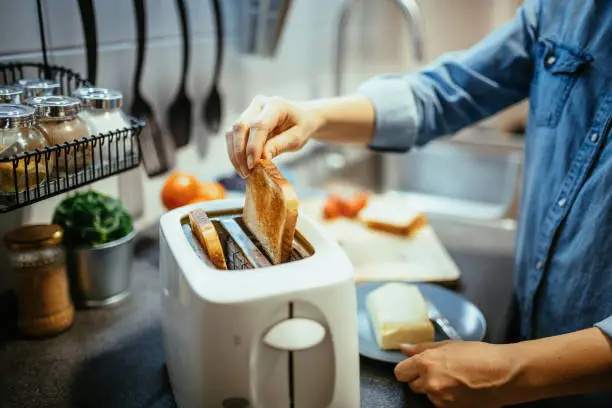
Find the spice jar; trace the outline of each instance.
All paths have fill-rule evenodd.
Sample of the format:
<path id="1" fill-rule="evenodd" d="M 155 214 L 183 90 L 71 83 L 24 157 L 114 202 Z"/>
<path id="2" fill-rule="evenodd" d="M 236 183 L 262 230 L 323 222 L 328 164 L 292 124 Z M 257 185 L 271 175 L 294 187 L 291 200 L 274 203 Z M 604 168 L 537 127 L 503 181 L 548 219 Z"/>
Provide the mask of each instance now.
<path id="1" fill-rule="evenodd" d="M 80 88 L 75 91 L 73 95 L 81 100 L 83 108 L 79 116 L 85 120 L 88 125 L 90 133 L 95 135 L 113 132 L 117 132 L 117 137 L 121 137 L 120 142 L 116 144 L 118 149 L 111 149 L 110 155 L 117 154 L 119 159 L 123 159 L 124 155 L 124 151 L 129 155 L 132 148 L 131 140 L 125 133 L 124 129 L 129 129 L 131 126 L 130 121 L 121 109 L 123 95 L 119 91 L 102 88 Z M 108 150 L 103 148 L 103 156 L 106 160 L 110 159 Z"/>
<path id="2" fill-rule="evenodd" d="M 0 104 L 22 104 L 24 100 L 24 92 L 21 87 L 13 86 L 0 86 Z"/>
<path id="3" fill-rule="evenodd" d="M 59 145 L 87 138 L 89 134 L 86 122 L 79 117 L 81 106 L 79 99 L 67 96 L 41 96 L 28 99 L 27 103 L 35 107 L 38 121 L 38 129 L 42 131 L 49 145 Z M 88 144 L 72 145 L 67 155 L 64 149 L 60 149 L 52 156 L 51 160 L 56 160 L 55 164 L 58 171 L 64 174 L 73 174 L 87 166 L 91 161 L 91 146 Z"/>
<path id="4" fill-rule="evenodd" d="M 22 79 L 16 82 L 15 85 L 22 88 L 24 91 L 24 98 L 27 99 L 34 97 L 41 96 L 60 95 L 61 91 L 61 82 L 54 80 L 43 79 L 37 78 L 33 78 L 29 79 Z"/>
<path id="5" fill-rule="evenodd" d="M 27 335 L 39 337 L 54 335 L 64 331 L 72 325 L 74 318 L 74 308 L 70 295 L 65 253 L 61 243 L 63 236 L 63 230 L 58 225 L 30 225 L 15 229 L 7 233 L 4 238 L 5 244 L 9 250 L 9 258 L 15 278 L 18 300 L 18 326 L 21 332 Z"/>
<path id="6" fill-rule="evenodd" d="M 46 179 L 47 175 L 46 171 L 53 168 L 52 163 L 46 163 L 44 156 L 40 156 L 38 161 L 36 157 L 30 157 L 28 162 L 23 158 L 19 158 L 15 168 L 14 156 L 25 152 L 32 152 L 38 149 L 43 149 L 47 144 L 45 137 L 39 130 L 34 127 L 35 123 L 34 108 L 26 105 L 0 104 L 0 193 L 15 193 L 15 184 L 17 184 L 17 192 L 21 193 L 28 188 L 32 188 Z"/>

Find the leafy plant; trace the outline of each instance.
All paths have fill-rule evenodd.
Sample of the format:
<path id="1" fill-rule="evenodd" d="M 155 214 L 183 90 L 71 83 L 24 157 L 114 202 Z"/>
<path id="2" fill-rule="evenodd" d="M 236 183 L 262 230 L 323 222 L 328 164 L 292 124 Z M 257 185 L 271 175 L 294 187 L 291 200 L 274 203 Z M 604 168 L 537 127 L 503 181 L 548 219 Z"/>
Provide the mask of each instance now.
<path id="1" fill-rule="evenodd" d="M 64 244 L 69 247 L 84 246 L 97 246 L 123 238 L 133 231 L 132 219 L 120 200 L 92 190 L 85 192 L 78 192 L 63 200 L 56 208 L 53 215 L 52 222 L 61 226 L 64 230 Z"/>

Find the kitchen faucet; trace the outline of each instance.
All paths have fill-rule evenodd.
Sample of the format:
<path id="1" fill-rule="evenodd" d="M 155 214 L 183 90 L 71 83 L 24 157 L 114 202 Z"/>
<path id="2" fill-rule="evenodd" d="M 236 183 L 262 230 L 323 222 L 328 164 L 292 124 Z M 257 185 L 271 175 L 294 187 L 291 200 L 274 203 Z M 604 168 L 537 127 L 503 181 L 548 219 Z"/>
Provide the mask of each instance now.
<path id="1" fill-rule="evenodd" d="M 410 30 L 413 46 L 413 54 L 415 58 L 419 62 L 423 60 L 423 45 L 422 22 L 421 14 L 416 0 L 391 0 L 400 8 Z M 350 12 L 360 0 L 345 0 L 342 5 L 337 34 L 335 72 L 335 95 L 340 95 L 343 77 L 342 72 L 342 62 L 344 54 L 345 32 Z"/>

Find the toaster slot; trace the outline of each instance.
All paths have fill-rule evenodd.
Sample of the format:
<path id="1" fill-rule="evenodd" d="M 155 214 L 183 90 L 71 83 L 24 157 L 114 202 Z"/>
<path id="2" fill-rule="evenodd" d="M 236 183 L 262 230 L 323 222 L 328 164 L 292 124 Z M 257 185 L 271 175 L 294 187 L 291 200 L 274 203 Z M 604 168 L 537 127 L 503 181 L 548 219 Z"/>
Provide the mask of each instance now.
<path id="1" fill-rule="evenodd" d="M 226 261 L 229 270 L 238 270 L 253 269 L 272 266 L 271 262 L 263 249 L 262 245 L 248 229 L 242 219 L 241 210 L 213 212 L 207 214 L 212 222 L 219 237 Z M 296 231 L 293 245 L 293 249 L 290 259 L 286 262 L 294 262 L 311 256 L 315 251 L 310 244 L 300 232 Z M 189 221 L 189 217 L 185 216 L 181 220 L 183 232 L 191 247 L 202 260 L 210 264 L 208 256 L 193 233 Z"/>

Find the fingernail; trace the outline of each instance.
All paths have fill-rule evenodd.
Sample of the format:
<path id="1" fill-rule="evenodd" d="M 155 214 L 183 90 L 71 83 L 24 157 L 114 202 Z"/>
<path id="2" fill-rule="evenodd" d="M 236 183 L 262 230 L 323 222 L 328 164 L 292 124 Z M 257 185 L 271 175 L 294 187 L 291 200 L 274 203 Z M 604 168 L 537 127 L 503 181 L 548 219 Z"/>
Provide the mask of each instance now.
<path id="1" fill-rule="evenodd" d="M 247 165 L 250 171 L 251 169 L 252 171 L 254 164 L 254 160 L 252 155 L 249 155 L 247 158 Z"/>

